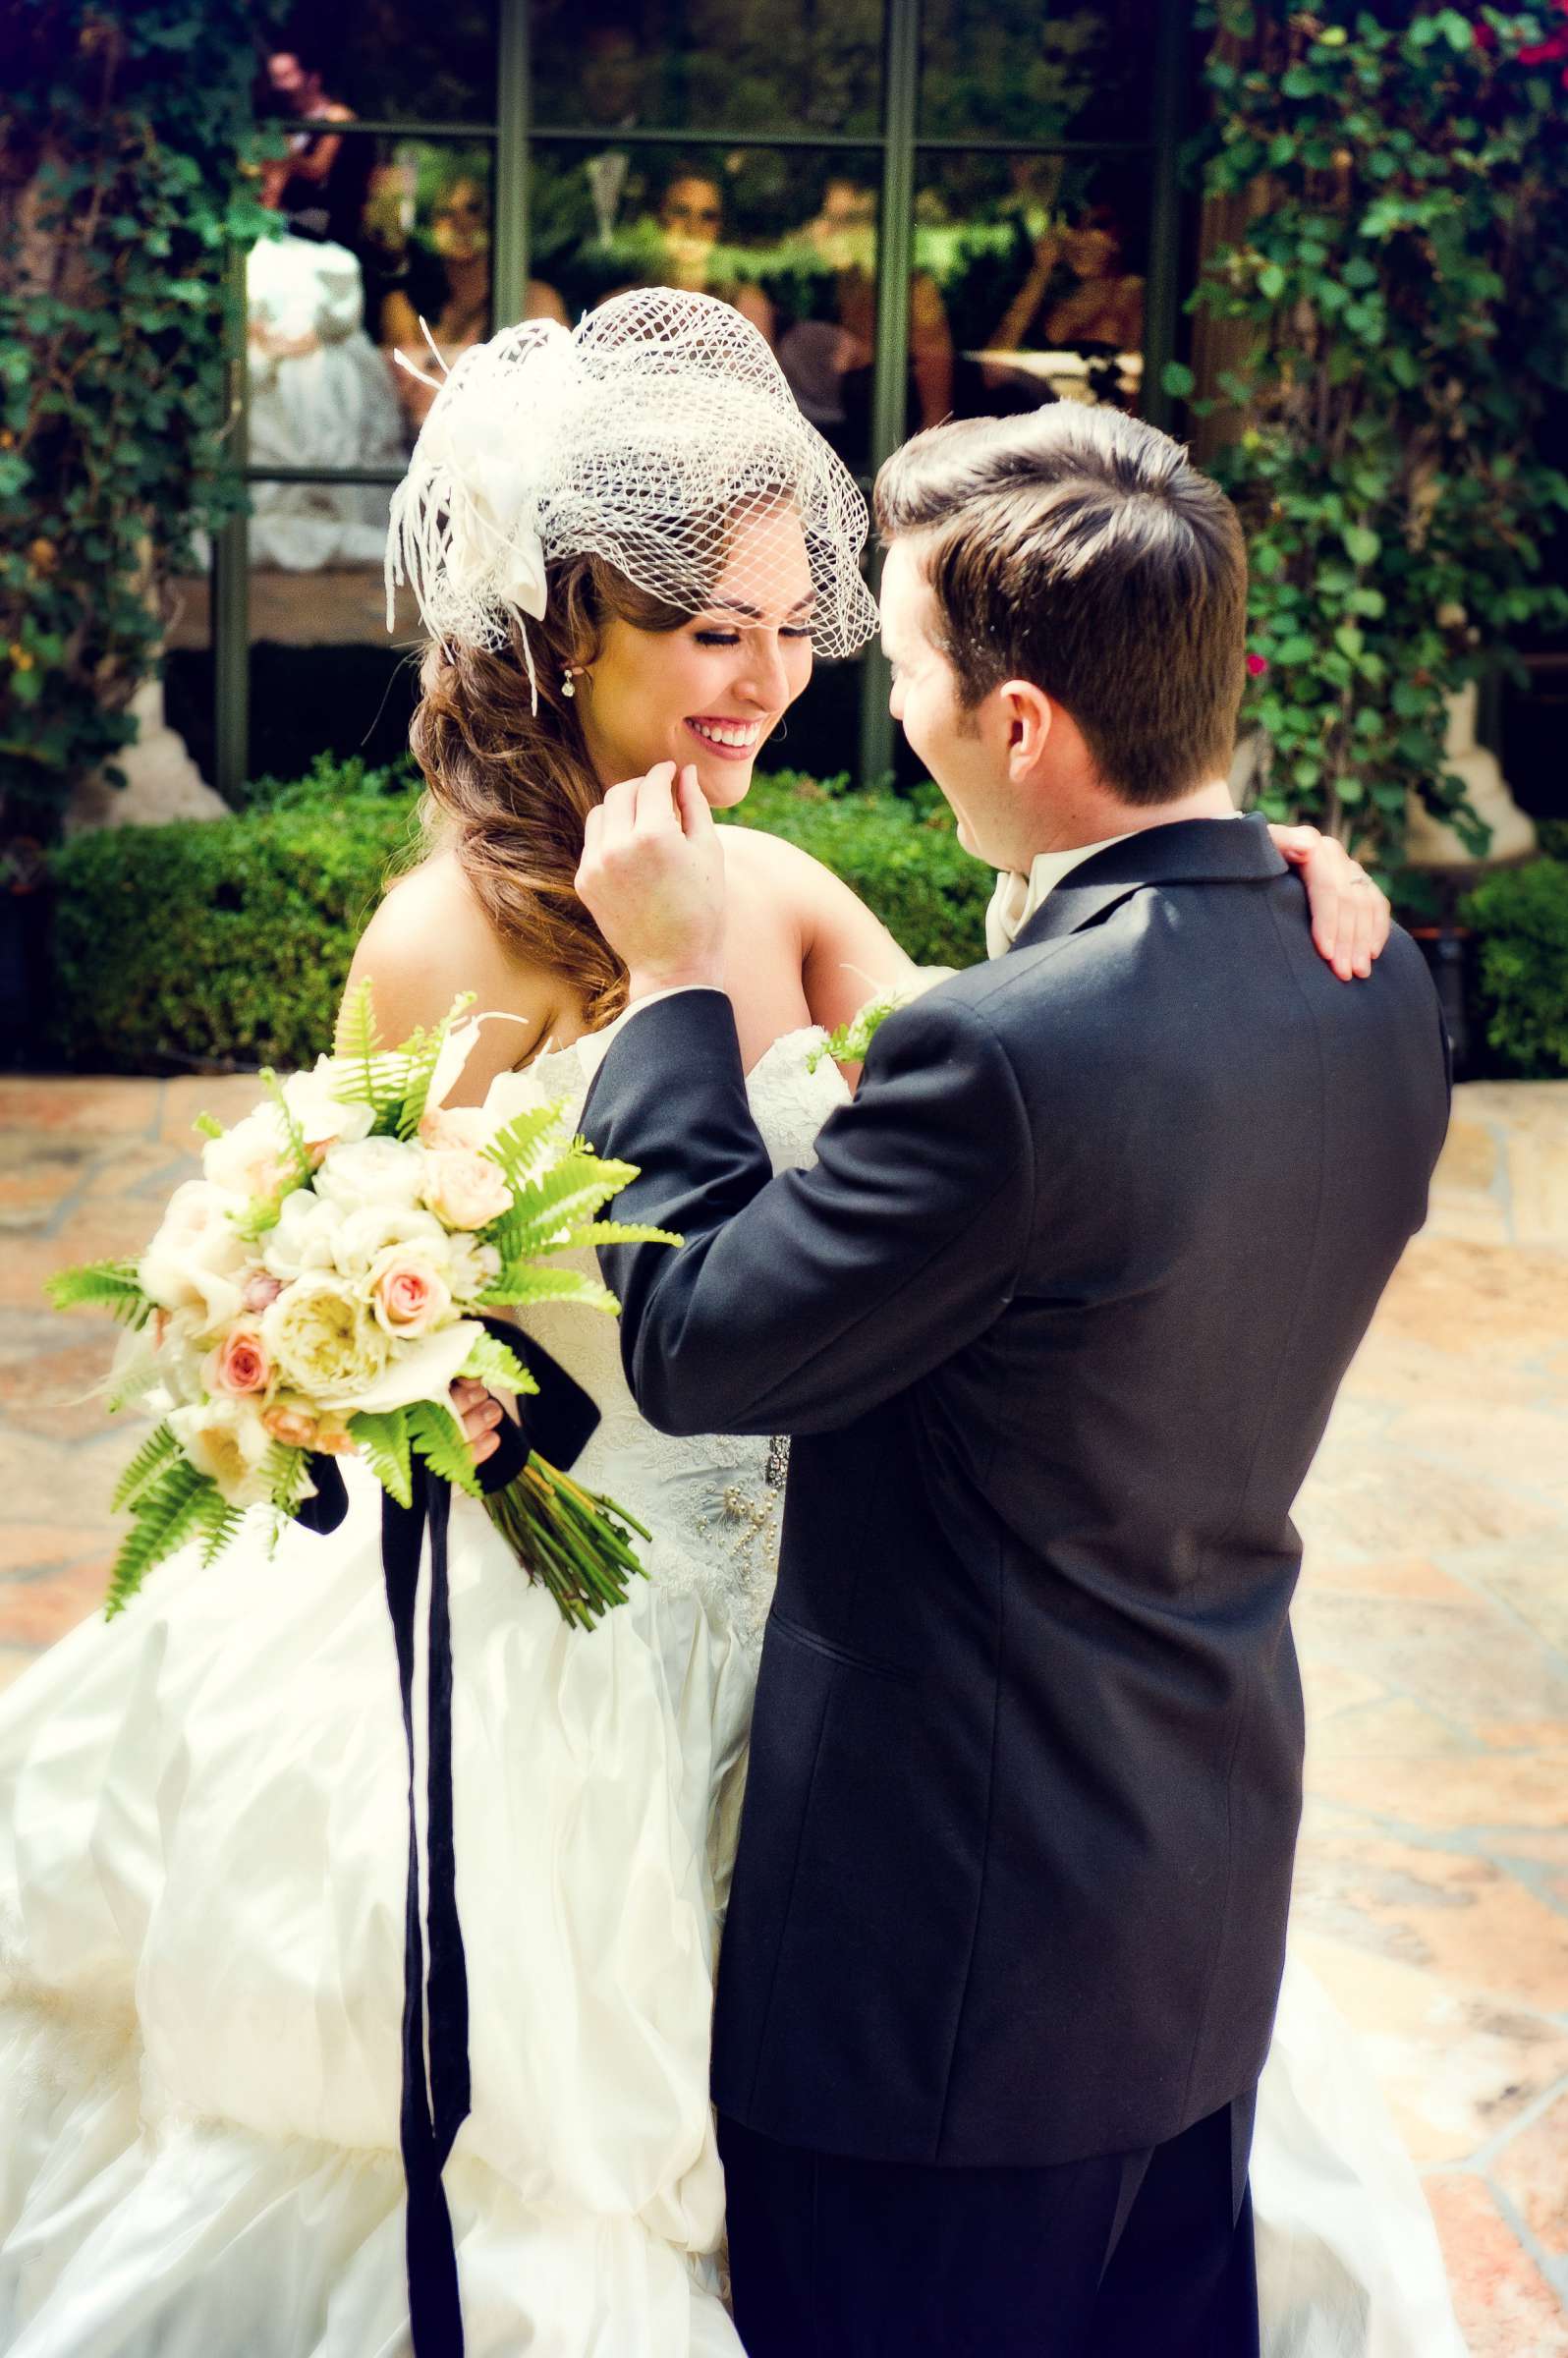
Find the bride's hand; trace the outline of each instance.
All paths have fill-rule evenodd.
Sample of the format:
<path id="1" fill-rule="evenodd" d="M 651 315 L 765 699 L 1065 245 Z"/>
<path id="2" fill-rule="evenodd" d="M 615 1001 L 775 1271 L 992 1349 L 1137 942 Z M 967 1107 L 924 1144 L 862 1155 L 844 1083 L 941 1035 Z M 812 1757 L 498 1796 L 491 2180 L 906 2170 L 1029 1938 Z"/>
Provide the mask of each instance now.
<path id="1" fill-rule="evenodd" d="M 1275 846 L 1285 860 L 1300 870 L 1308 895 L 1314 944 L 1341 981 L 1368 977 L 1386 944 L 1391 925 L 1391 907 L 1387 898 L 1338 841 L 1311 825 L 1270 825 L 1268 831 Z"/>
<path id="2" fill-rule="evenodd" d="M 726 874 L 722 847 L 694 765 L 657 764 L 644 777 L 613 785 L 588 817 L 583 858 L 576 879 L 577 893 L 608 942 L 627 966 L 629 997 L 634 1001 L 652 992 L 695 985 L 721 987 Z"/>
<path id="3" fill-rule="evenodd" d="M 499 1448 L 499 1428 L 506 1413 L 498 1399 L 478 1380 L 459 1377 L 451 1386 L 451 1396 L 476 1464 L 482 1465 Z"/>

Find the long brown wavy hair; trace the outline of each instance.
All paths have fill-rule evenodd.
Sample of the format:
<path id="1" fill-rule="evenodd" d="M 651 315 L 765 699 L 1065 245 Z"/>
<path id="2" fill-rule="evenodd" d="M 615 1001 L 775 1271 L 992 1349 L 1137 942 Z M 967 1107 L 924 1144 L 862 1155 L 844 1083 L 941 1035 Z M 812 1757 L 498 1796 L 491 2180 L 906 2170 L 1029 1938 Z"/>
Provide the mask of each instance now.
<path id="1" fill-rule="evenodd" d="M 606 622 L 618 618 L 646 631 L 672 632 L 691 620 L 690 613 L 645 594 L 601 558 L 579 555 L 549 567 L 546 617 L 527 625 L 537 684 L 538 712 L 532 710 L 529 675 L 516 627 L 509 646 L 494 652 L 431 643 L 420 666 L 421 697 L 411 725 L 411 747 L 424 776 L 423 849 L 454 851 L 486 917 L 509 949 L 532 966 L 550 970 L 582 1000 L 588 1029 L 598 1029 L 620 1012 L 626 1002 L 626 971 L 578 898 L 574 885 L 588 813 L 603 797 L 581 727 L 582 701 L 591 689 L 579 677 L 575 698 L 562 694 L 567 667 L 591 664 L 599 650 Z"/>

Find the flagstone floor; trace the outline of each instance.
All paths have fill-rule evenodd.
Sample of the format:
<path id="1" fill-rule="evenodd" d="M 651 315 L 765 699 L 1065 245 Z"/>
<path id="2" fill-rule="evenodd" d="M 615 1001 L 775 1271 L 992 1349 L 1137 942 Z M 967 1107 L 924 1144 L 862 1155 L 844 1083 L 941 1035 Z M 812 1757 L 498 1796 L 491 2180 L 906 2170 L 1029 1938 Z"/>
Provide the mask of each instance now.
<path id="1" fill-rule="evenodd" d="M 1411 1248 L 1351 1373 L 1298 1514 L 1308 1546 L 1297 1622 L 1309 1693 L 1309 1797 L 1297 1890 L 1296 1941 L 1354 2025 L 1424 2172 L 1474 2358 L 1568 2358 L 1568 1085 L 1472 1085 L 1460 1091 L 1428 1230 Z M 0 1579 L 0 1686 L 93 1607 L 103 1588 L 112 1488 L 127 1442 L 84 1395 L 111 1347 L 100 1321 L 52 1315 L 39 1287 L 59 1265 L 137 1248 L 193 1157 L 192 1119 L 203 1108 L 230 1119 L 254 1098 L 252 1081 L 0 1080 L 0 1493 L 8 1508 Z"/>

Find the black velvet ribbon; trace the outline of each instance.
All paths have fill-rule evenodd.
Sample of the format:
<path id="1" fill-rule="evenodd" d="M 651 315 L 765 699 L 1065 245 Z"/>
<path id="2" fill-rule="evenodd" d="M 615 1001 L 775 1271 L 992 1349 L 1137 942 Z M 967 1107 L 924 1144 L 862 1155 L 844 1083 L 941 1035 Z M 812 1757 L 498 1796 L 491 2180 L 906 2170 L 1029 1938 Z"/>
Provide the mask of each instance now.
<path id="1" fill-rule="evenodd" d="M 382 1565 L 395 1645 L 408 1759 L 409 1839 L 405 1923 L 403 2067 L 400 2139 L 408 2195 L 406 2252 L 412 2341 L 415 2358 L 462 2358 L 464 2339 L 454 2239 L 441 2172 L 471 2103 L 466 1965 L 456 1897 L 452 1760 L 452 1660 L 447 1557 L 450 1488 L 415 1456 L 409 1508 L 382 1494 Z M 535 1449 L 565 1471 L 576 1461 L 600 1420 L 594 1402 L 539 1345 L 530 1341 L 527 1360 L 540 1389 L 526 1400 L 527 1427 L 503 1417 L 496 1449 L 477 1471 L 486 1493 L 507 1487 Z M 416 1755 L 413 1709 L 416 1608 L 426 1533 L 429 1541 L 430 1583 L 427 1684 L 426 1825 L 427 1899 L 421 1910 L 416 1805 Z M 309 1463 L 316 1493 L 297 1512 L 300 1523 L 322 1537 L 334 1532 L 347 1512 L 347 1491 L 337 1459 L 317 1453 Z M 492 1330 L 515 1342 L 515 1331 L 496 1324 Z"/>
<path id="2" fill-rule="evenodd" d="M 416 2358 L 461 2358 L 464 2342 L 455 2247 L 441 2172 L 471 2102 L 466 1966 L 456 1898 L 451 1741 L 452 1677 L 447 1561 L 450 1489 L 416 1457 L 411 1508 L 384 1494 L 382 1508 L 383 1571 L 395 1641 L 409 1768 L 409 1841 L 406 1906 L 401 2143 L 407 2185 L 406 2252 L 412 2343 Z M 425 1535 L 429 1538 L 430 1587 L 427 1696 L 427 1910 L 421 1910 L 416 1817 L 416 1753 L 413 1709 L 416 1605 Z M 428 2081 L 425 2049 L 425 1997 L 429 2016 Z M 428 1975 L 423 1952 L 428 1924 Z"/>

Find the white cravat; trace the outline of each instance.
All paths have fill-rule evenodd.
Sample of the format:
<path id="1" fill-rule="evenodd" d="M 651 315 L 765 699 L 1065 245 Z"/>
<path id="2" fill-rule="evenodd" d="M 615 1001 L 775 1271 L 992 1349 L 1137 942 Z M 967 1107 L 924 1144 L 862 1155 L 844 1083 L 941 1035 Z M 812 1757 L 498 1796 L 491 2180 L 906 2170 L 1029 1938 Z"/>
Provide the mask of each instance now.
<path id="1" fill-rule="evenodd" d="M 1051 893 L 1076 867 L 1099 851 L 1128 838 L 1126 833 L 1065 851 L 1041 852 L 1035 859 L 1028 873 L 1001 871 L 986 916 L 987 954 L 994 959 L 1009 951 L 1019 932 Z"/>

